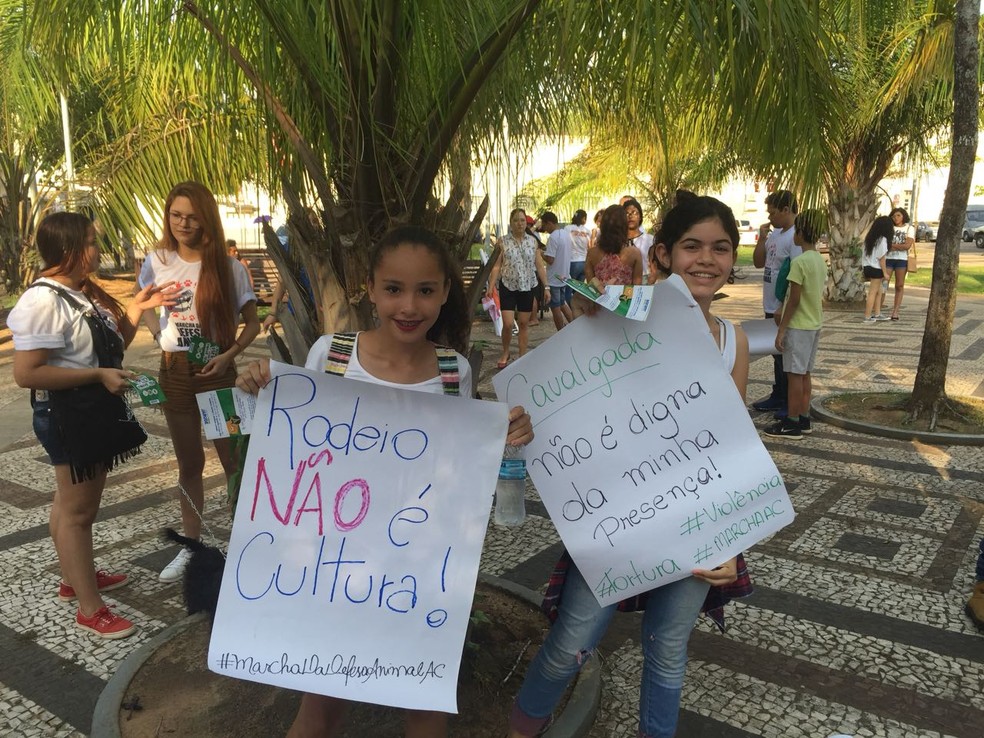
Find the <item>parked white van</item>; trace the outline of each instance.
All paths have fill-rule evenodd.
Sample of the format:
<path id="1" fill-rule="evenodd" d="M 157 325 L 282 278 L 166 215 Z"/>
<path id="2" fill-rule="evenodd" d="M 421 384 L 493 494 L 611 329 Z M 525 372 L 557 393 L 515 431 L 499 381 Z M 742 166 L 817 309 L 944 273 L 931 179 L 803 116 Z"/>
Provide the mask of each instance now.
<path id="1" fill-rule="evenodd" d="M 975 229 L 984 225 L 984 203 L 968 204 L 966 214 L 965 222 L 962 229 L 962 241 L 970 241 L 974 240 L 975 234 Z"/>

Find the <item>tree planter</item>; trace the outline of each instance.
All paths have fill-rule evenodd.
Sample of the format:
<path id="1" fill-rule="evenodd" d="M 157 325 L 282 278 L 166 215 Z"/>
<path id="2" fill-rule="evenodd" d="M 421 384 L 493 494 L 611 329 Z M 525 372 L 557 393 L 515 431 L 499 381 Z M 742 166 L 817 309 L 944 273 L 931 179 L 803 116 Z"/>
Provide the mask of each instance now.
<path id="1" fill-rule="evenodd" d="M 289 690 L 225 677 L 206 670 L 209 624 L 205 618 L 193 615 L 164 630 L 125 659 L 100 696 L 94 712 L 91 734 L 94 738 L 134 738 L 138 736 L 189 736 L 219 738 L 225 736 L 284 735 L 296 711 L 300 695 Z M 473 608 L 488 617 L 474 617 L 469 639 L 477 644 L 466 646 L 458 689 L 459 715 L 450 718 L 451 736 L 502 738 L 512 699 L 541 640 L 547 624 L 537 609 L 540 597 L 536 593 L 504 580 L 481 574 Z M 594 721 L 600 700 L 601 673 L 596 659 L 587 663 L 550 731 L 544 735 L 550 738 L 575 738 L 586 735 Z M 402 711 L 367 705 L 354 705 L 349 714 L 347 735 L 402 735 Z M 131 709 L 137 698 L 142 709 Z"/>

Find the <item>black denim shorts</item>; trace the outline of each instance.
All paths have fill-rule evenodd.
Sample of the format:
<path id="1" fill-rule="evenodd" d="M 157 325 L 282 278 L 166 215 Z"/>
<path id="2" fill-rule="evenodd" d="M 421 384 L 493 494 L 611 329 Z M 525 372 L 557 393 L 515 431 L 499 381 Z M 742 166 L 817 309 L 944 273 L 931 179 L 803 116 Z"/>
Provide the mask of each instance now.
<path id="1" fill-rule="evenodd" d="M 62 442 L 52 420 L 50 405 L 47 400 L 33 400 L 33 428 L 36 436 L 50 458 L 52 465 L 59 465 L 71 463 L 68 451 Z"/>

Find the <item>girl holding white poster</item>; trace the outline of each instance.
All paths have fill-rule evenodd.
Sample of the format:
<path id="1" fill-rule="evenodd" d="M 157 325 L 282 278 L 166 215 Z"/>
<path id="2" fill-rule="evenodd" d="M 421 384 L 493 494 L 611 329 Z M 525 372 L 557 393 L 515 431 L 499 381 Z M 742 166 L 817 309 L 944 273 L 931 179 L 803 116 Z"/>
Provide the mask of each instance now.
<path id="1" fill-rule="evenodd" d="M 377 384 L 423 392 L 470 397 L 472 393 L 472 375 L 468 362 L 460 352 L 466 350 L 469 321 L 461 275 L 444 243 L 430 231 L 416 226 L 402 226 L 387 233 L 370 254 L 367 290 L 378 316 L 376 328 L 356 334 L 326 334 L 311 347 L 305 368 Z M 336 735 L 343 723 L 348 702 L 342 698 L 306 693 L 287 738 Z M 440 738 L 447 733 L 447 713 L 434 711 L 406 710 L 406 736 L 418 738 Z M 511 408 L 506 443 L 521 447 L 533 439 L 532 422 L 522 407 Z M 255 394 L 271 380 L 269 360 L 251 363 L 237 379 L 238 388 Z"/>
<path id="2" fill-rule="evenodd" d="M 674 736 L 687 661 L 687 643 L 699 612 L 704 611 L 723 627 L 720 608 L 731 598 L 750 594 L 751 587 L 741 555 L 712 570 L 694 569 L 691 576 L 603 608 L 566 551 L 551 578 L 542 607 L 554 623 L 544 644 L 533 661 L 515 701 L 510 717 L 510 738 L 524 738 L 540 734 L 569 683 L 603 637 L 615 611 L 644 611 L 641 640 L 644 658 L 641 690 L 639 735 L 647 738 Z M 726 283 L 736 259 L 739 236 L 731 209 L 714 198 L 678 192 L 677 205 L 666 214 L 654 250 L 658 268 L 666 274 L 679 274 L 697 303 L 740 395 L 744 398 L 748 373 L 748 342 L 741 329 L 709 312 L 715 293 Z"/>

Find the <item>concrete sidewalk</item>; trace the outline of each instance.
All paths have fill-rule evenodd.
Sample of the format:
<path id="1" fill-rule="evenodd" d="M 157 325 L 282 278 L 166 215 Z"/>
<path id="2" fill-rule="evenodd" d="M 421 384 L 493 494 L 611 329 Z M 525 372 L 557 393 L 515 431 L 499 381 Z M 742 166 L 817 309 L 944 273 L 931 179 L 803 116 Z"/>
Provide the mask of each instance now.
<path id="1" fill-rule="evenodd" d="M 888 441 L 817 424 L 813 435 L 801 441 L 766 441 L 786 481 L 798 516 L 795 522 L 746 554 L 758 592 L 729 610 L 729 632 L 722 636 L 702 621 L 691 641 L 691 664 L 684 692 L 680 736 L 826 736 L 838 732 L 860 736 L 979 736 L 984 725 L 984 641 L 961 612 L 972 583 L 976 544 L 984 534 L 984 448 Z M 0 332 L 0 449 L 0 548 L 6 585 L 0 598 L 0 735 L 71 736 L 87 734 L 96 697 L 123 657 L 183 614 L 179 586 L 159 583 L 156 574 L 175 552 L 157 542 L 158 529 L 177 522 L 174 458 L 161 415 L 139 410 L 151 437 L 144 454 L 110 477 L 95 533 L 97 562 L 130 572 L 133 583 L 107 598 L 141 626 L 138 635 L 120 642 L 95 642 L 72 628 L 72 607 L 53 597 L 59 573 L 46 526 L 54 476 L 31 431 L 26 392 L 12 386 L 9 332 Z M 899 323 L 862 324 L 858 313 L 828 312 L 815 379 L 816 394 L 840 390 L 912 386 L 926 308 L 925 291 L 909 290 Z M 528 489 L 529 521 L 519 529 L 489 528 L 481 569 L 541 589 L 561 547 L 534 489 Z M 635 736 L 641 656 L 637 616 L 618 616 L 603 648 L 608 677 L 594 737 Z M 984 300 L 958 301 L 947 385 L 952 394 L 984 396 Z M 761 317 L 759 271 L 745 270 L 748 278 L 724 289 L 728 297 L 715 303 L 717 314 L 737 321 Z M 211 454 L 206 469 L 209 520 L 220 539 L 229 536 L 221 470 Z M 490 398 L 497 342 L 487 323 L 479 323 L 472 338 L 488 343 L 479 383 L 483 395 Z M 128 354 L 127 366 L 156 372 L 157 348 L 144 332 Z M 753 361 L 748 396 L 750 401 L 768 393 L 772 361 Z M 549 319 L 532 330 L 533 346 L 554 333 Z M 247 359 L 264 355 L 263 347 L 249 349 Z"/>

